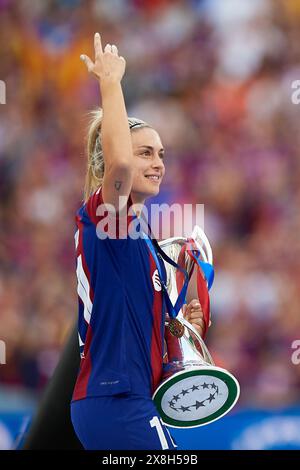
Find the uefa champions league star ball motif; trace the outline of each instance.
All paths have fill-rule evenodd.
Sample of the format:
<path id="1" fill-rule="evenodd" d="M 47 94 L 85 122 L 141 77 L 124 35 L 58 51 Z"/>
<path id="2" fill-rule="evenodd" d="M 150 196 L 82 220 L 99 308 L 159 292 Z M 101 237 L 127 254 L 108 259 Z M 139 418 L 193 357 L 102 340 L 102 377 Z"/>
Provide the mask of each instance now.
<path id="1" fill-rule="evenodd" d="M 178 395 L 174 395 L 171 401 L 169 401 L 169 405 L 172 410 L 185 412 L 190 412 L 194 407 L 197 411 L 201 407 L 205 407 L 218 397 L 219 393 L 219 387 L 214 383 L 206 383 L 205 381 L 202 383 L 197 385 L 193 384 L 190 388 L 182 390 Z M 202 392 L 202 399 L 205 395 L 207 397 L 200 401 L 197 399 L 192 397 L 193 392 L 201 390 L 199 388 L 207 389 L 207 395 Z M 182 401 L 187 402 L 188 400 L 182 400 L 186 395 L 190 395 L 189 400 L 189 403 L 185 403 L 186 405 L 185 407 L 182 403 Z"/>
<path id="2" fill-rule="evenodd" d="M 164 423 L 172 427 L 188 428 L 201 426 L 217 420 L 226 414 L 234 405 L 238 397 L 239 388 L 236 379 L 232 375 L 220 368 L 216 367 L 211 367 L 204 370 L 186 370 L 173 375 L 167 382 L 163 383 L 157 391 L 155 398 L 156 405 Z"/>

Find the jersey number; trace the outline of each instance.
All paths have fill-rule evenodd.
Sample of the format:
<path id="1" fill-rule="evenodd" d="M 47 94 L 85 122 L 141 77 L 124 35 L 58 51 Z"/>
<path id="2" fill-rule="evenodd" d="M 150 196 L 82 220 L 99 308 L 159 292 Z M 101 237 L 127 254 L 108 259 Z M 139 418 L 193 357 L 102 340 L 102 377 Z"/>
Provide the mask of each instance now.
<path id="1" fill-rule="evenodd" d="M 152 428 L 155 427 L 157 431 L 159 439 L 161 444 L 162 450 L 170 449 L 169 448 L 168 443 L 166 438 L 164 432 L 162 425 L 163 424 L 161 420 L 156 416 L 155 416 L 151 419 L 150 424 Z M 167 428 L 165 428 L 169 435 L 171 441 L 174 447 L 177 447 L 173 441 L 171 436 Z"/>

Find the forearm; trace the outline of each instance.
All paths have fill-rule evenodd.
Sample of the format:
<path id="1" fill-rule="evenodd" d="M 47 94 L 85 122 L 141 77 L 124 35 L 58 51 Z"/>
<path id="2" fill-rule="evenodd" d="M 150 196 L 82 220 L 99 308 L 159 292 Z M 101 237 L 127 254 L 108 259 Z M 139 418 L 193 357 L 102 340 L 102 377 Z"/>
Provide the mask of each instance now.
<path id="1" fill-rule="evenodd" d="M 126 108 L 121 83 L 119 82 L 109 82 L 107 83 L 101 83 L 101 88 L 103 115 L 101 133 L 102 145 L 105 163 L 108 167 L 114 164 L 119 164 L 132 166 L 133 155 L 131 138 L 130 133 Z"/>

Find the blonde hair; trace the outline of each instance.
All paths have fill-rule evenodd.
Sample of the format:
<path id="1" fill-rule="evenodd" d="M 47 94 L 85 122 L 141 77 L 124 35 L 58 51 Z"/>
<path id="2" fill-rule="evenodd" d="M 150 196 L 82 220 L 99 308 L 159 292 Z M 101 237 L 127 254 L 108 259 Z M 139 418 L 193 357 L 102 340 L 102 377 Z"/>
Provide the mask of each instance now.
<path id="1" fill-rule="evenodd" d="M 104 159 L 101 141 L 101 126 L 103 115 L 102 108 L 97 108 L 89 113 L 90 118 L 87 135 L 87 167 L 84 191 L 84 201 L 86 202 L 91 195 L 102 185 L 104 173 Z M 131 132 L 138 128 L 151 127 L 145 121 L 133 117 L 128 117 L 128 122 Z"/>

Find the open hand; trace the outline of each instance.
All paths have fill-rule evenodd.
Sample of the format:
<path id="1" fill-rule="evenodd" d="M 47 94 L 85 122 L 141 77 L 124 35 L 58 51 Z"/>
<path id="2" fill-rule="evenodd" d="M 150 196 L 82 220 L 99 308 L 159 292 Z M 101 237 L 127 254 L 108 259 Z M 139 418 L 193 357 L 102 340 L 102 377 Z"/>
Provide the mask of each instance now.
<path id="1" fill-rule="evenodd" d="M 86 65 L 89 73 L 92 73 L 101 83 L 106 82 L 119 82 L 121 81 L 125 71 L 126 63 L 124 57 L 118 55 L 118 50 L 116 46 L 108 44 L 105 47 L 103 52 L 102 47 L 100 33 L 95 33 L 94 39 L 95 59 L 94 63 L 87 55 L 83 54 L 79 57 Z"/>

